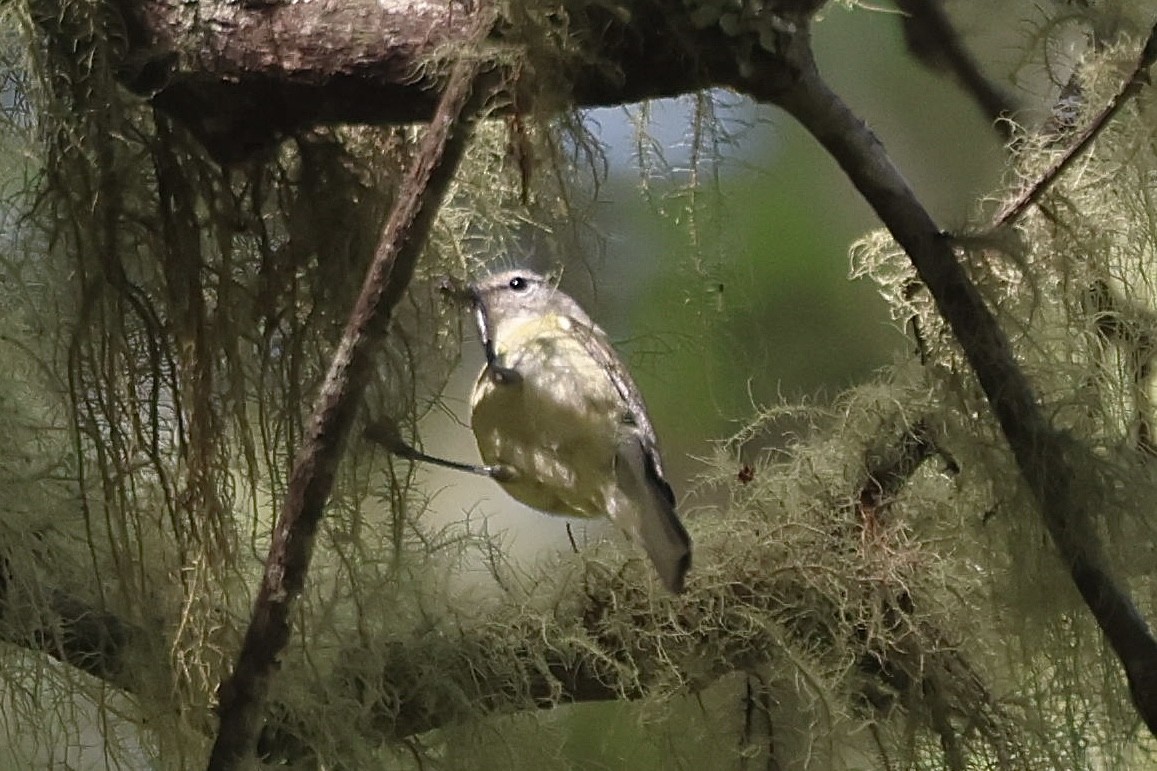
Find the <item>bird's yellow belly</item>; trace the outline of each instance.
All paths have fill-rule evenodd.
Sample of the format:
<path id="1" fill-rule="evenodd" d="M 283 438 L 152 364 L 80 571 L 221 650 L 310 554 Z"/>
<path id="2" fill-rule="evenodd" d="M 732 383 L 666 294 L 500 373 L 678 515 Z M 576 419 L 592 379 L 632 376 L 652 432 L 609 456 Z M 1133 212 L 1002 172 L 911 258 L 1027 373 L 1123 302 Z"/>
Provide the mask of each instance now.
<path id="1" fill-rule="evenodd" d="M 501 484 L 510 495 L 528 506 L 550 513 L 589 517 L 606 515 L 606 497 L 613 486 L 616 433 L 622 408 L 611 380 L 578 342 L 562 334 L 541 334 L 499 352 L 501 365 L 519 373 L 516 382 L 495 383 L 489 371 L 482 372 L 473 392 L 472 427 L 484 462 L 508 466 L 516 472 L 515 479 Z"/>

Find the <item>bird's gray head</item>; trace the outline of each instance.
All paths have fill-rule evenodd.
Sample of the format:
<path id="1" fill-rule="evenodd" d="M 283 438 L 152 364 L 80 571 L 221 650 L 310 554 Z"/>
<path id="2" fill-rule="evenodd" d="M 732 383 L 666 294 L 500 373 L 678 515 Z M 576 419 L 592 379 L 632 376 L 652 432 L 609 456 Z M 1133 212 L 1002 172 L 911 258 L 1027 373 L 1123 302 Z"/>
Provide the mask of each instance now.
<path id="1" fill-rule="evenodd" d="M 565 315 L 585 322 L 590 321 L 585 313 L 572 298 L 557 289 L 554 282 L 548 278 L 528 270 L 517 269 L 498 273 L 485 278 L 469 286 L 467 292 L 476 309 L 481 309 L 492 325 L 520 317 L 540 317 L 550 314 Z"/>

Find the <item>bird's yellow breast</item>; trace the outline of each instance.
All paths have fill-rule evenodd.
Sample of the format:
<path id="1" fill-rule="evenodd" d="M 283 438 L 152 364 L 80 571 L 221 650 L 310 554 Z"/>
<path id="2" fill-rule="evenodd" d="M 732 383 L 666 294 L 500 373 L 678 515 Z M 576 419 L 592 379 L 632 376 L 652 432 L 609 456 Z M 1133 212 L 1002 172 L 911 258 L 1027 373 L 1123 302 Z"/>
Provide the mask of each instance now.
<path id="1" fill-rule="evenodd" d="M 606 514 L 606 495 L 613 484 L 616 437 L 623 407 L 610 377 L 588 352 L 580 334 L 592 334 L 589 329 L 576 327 L 569 318 L 550 315 L 537 318 L 511 320 L 499 326 L 493 334 L 498 365 L 515 371 L 519 376 L 514 382 L 495 382 L 488 367 L 482 371 L 472 396 L 472 428 L 485 463 L 507 465 L 516 471 L 516 479 L 502 484 L 509 494 L 531 507 L 553 513 L 592 517 Z"/>

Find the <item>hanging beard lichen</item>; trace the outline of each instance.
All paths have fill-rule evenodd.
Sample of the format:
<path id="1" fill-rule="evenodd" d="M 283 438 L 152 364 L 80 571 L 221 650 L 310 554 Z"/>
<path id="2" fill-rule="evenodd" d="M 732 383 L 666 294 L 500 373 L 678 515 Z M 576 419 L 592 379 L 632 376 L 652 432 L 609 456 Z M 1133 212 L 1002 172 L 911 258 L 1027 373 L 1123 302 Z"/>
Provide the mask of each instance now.
<path id="1" fill-rule="evenodd" d="M 705 503 L 689 517 L 697 542 L 692 593 L 675 600 L 648 590 L 644 567 L 605 545 L 525 571 L 505 565 L 496 543 L 458 526 L 437 530 L 422 522 L 426 494 L 402 465 L 355 439 L 347 449 L 261 742 L 268 759 L 352 768 L 407 765 L 538 767 L 566 761 L 573 716 L 629 733 L 637 765 L 682 758 L 768 759 L 807 768 L 1070 768 L 1141 763 L 1148 753 L 1114 667 L 1056 559 L 968 369 L 897 250 L 875 235 L 856 247 L 857 267 L 879 281 L 900 318 L 918 318 L 922 356 L 820 408 L 790 412 L 808 430 L 781 455 L 752 450 L 781 413 L 770 409 L 716 453 L 699 491 Z M 24 722 L 12 765 L 35 758 L 75 764 L 84 744 L 102 743 L 109 767 L 197 767 L 215 728 L 214 692 L 236 651 L 305 418 L 369 261 L 419 128 L 316 129 L 230 170 L 215 166 L 180 126 L 119 89 L 110 66 L 117 28 L 98 3 L 70 2 L 52 19 L 8 7 L 24 34 L 5 39 L 5 65 L 26 103 L 5 104 L 4 149 L 27 154 L 35 183 L 6 208 L 0 310 L 6 367 L 0 375 L 0 474 L 10 495 L 1 510 L 5 716 L 64 714 L 63 720 Z M 1144 115 L 1119 121 L 1022 226 L 1020 251 L 974 253 L 971 267 L 1057 424 L 1070 432 L 1085 494 L 1104 499 L 1097 532 L 1140 597 L 1151 597 L 1152 342 L 1154 233 L 1148 187 L 1157 162 Z M 587 200 L 578 181 L 601 161 L 573 117 L 521 115 L 484 122 L 405 302 L 398 309 L 364 410 L 388 413 L 409 430 L 433 406 L 457 356 L 459 314 L 438 297 L 438 279 L 523 255 L 538 231 L 556 248 Z M 524 73 L 550 90 L 571 51 L 564 16 L 528 6 L 511 9 L 511 28 L 544 28 Z M 475 595 L 448 585 L 466 554 L 485 553 L 500 588 Z M 1050 149 L 1026 143 L 1017 162 L 1030 171 Z M 1089 66 L 1088 104 L 1113 72 Z"/>
<path id="2" fill-rule="evenodd" d="M 1152 345 L 1157 297 L 1152 280 L 1157 257 L 1151 188 L 1156 159 L 1151 131 L 1152 98 L 1147 90 L 1099 135 L 1096 142 L 1048 190 L 1011 233 L 959 240 L 971 275 L 1000 321 L 1053 426 L 1064 432 L 1070 462 L 1077 474 L 1071 489 L 1092 516 L 1069 526 L 1089 539 L 1091 553 L 1104 555 L 1105 568 L 1131 590 L 1142 616 L 1153 619 L 1153 501 L 1154 487 Z M 1134 713 L 1118 664 L 1077 592 L 1048 535 L 963 356 L 902 255 L 887 236 L 877 232 L 853 247 L 854 270 L 879 282 L 896 315 L 916 330 L 924 378 L 941 395 L 939 443 L 959 458 L 963 479 L 983 480 L 982 493 L 960 499 L 964 526 L 953 549 L 975 566 L 989 621 L 975 624 L 994 633 L 987 646 L 994 677 L 1034 727 L 1029 732 L 1043 767 L 1148 767 L 1155 747 Z M 1085 60 L 1072 79 L 1089 119 L 1110 99 L 1137 54 L 1135 44 L 1126 44 Z M 1044 132 L 1018 139 L 1014 196 L 1067 148 L 1083 122 L 1065 133 Z M 974 632 L 962 644 L 974 650 L 982 638 Z"/>
<path id="3" fill-rule="evenodd" d="M 4 510 L 4 639 L 53 652 L 96 678 L 16 652 L 6 697 L 28 716 L 68 708 L 76 720 L 48 721 L 41 735 L 26 727 L 11 752 L 17 767 L 47 756 L 68 764 L 90 756 L 82 746 L 103 743 L 109 766 L 138 767 L 151 757 L 174 769 L 199 765 L 215 729 L 215 692 L 240 644 L 276 514 L 311 405 L 376 247 L 385 218 L 422 128 L 321 128 L 300 134 L 246 163 L 221 169 L 178 123 L 118 87 L 114 71 L 118 29 L 115 14 L 100 2 L 67 2 L 47 17 L 36 7 L 4 9 L 5 20 L 22 33 L 5 35 L 4 66 L 20 98 L 5 113 L 4 144 L 30 160 L 6 180 L 33 174 L 33 182 L 8 201 L 3 281 L 6 413 L 4 477 L 14 494 L 23 485 L 36 492 Z M 475 537 L 465 526 L 434 530 L 422 522 L 426 494 L 413 486 L 409 469 L 356 437 L 347 448 L 276 697 L 275 719 L 298 726 L 321 699 L 329 721 L 354 726 L 335 704 L 356 695 L 335 682 L 334 666 L 381 637 L 420 622 L 425 603 L 454 605 L 444 586 Z M 364 409 L 411 426 L 434 405 L 457 357 L 461 313 L 437 291 L 442 276 L 474 272 L 497 251 L 515 252 L 528 231 L 566 230 L 555 184 L 574 177 L 590 146 L 562 131 L 532 130 L 496 119 L 480 129 L 406 297 L 396 311 Z M 331 750 L 332 725 L 302 728 L 294 751 L 314 758 L 333 754 L 351 767 L 376 756 L 375 743 L 341 741 Z M 554 173 L 528 179 L 510 151 L 516 142 L 527 162 Z M 29 670 L 45 685 L 28 689 Z M 128 695 L 107 696 L 109 684 Z"/>

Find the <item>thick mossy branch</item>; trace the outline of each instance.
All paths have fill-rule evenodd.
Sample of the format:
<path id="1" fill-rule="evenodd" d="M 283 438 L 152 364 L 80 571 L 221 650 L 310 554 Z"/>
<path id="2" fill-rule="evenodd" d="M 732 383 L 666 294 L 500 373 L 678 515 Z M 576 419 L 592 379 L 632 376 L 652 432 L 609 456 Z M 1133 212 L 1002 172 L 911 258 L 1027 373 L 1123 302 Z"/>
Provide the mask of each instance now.
<path id="1" fill-rule="evenodd" d="M 308 127 L 334 123 L 405 123 L 428 120 L 438 100 L 437 77 L 429 72 L 429 62 L 463 45 L 478 13 L 491 13 L 493 3 L 345 0 L 277 3 L 202 2 L 192 6 L 156 0 L 115 0 L 125 39 L 117 74 L 123 85 L 143 95 L 194 133 L 220 162 L 238 161 Z M 524 75 L 565 85 L 567 107 L 616 105 L 726 86 L 748 94 L 765 88 L 779 32 L 803 28 L 824 0 L 769 0 L 756 6 L 713 0 L 646 0 L 624 4 L 586 0 L 558 0 L 557 5 L 525 8 L 536 23 L 500 21 L 491 32 L 495 48 L 506 51 L 514 85 L 508 108 L 518 112 L 536 109 L 533 83 Z M 984 77 L 937 3 L 900 3 L 907 15 L 904 29 L 917 56 L 934 50 L 988 115 L 996 119 L 1016 110 L 1012 100 Z M 544 49 L 541 40 L 554 33 L 567 40 L 565 54 L 526 65 L 526 48 Z M 784 74 L 790 74 L 790 60 L 782 60 Z"/>
<path id="2" fill-rule="evenodd" d="M 336 733 L 344 743 L 398 744 L 414 736 L 491 716 L 585 702 L 633 700 L 699 692 L 732 672 L 767 672 L 778 700 L 800 687 L 823 693 L 826 702 L 814 720 L 879 718 L 882 724 L 898 704 L 910 708 L 914 721 L 944 740 L 1011 754 L 1014 742 L 1002 716 L 1004 707 L 978 657 L 959 649 L 954 621 L 969 610 L 974 586 L 910 531 L 911 511 L 943 515 L 974 498 L 959 491 L 959 480 L 932 469 L 934 434 L 925 422 L 904 426 L 903 417 L 869 395 L 864 399 L 866 416 L 799 445 L 798 455 L 774 464 L 760 461 L 744 483 L 732 474 L 733 457 L 722 461 L 719 484 L 734 500 L 723 509 L 707 513 L 700 535 L 702 563 L 687 594 L 674 599 L 646 580 L 646 564 L 596 553 L 543 568 L 526 590 L 443 613 L 413 631 L 350 635 L 332 655 L 297 649 L 287 652 L 279 678 L 294 684 L 275 691 L 263 709 L 259 752 L 266 761 L 299 762 L 311 757 L 323 761 Z M 78 604 L 68 614 L 108 624 L 107 643 L 79 667 L 122 688 L 117 673 L 131 670 L 132 646 L 164 647 L 163 640 Z M 969 715 L 972 728 L 965 737 L 944 720 L 937 726 L 923 718 L 931 709 L 945 716 Z M 298 668 L 322 666 L 325 676 L 304 687 Z M 52 651 L 48 643 L 25 636 L 11 641 L 30 649 Z M 876 491 L 870 523 L 861 505 L 867 489 Z"/>
<path id="3" fill-rule="evenodd" d="M 119 79 L 190 129 L 219 161 L 236 161 L 308 127 L 330 123 L 407 123 L 429 119 L 439 98 L 436 71 L 428 71 L 430 62 L 463 46 L 479 14 L 492 15 L 494 3 L 422 2 L 415 0 L 314 0 L 310 2 L 243 3 L 218 1 L 186 4 L 155 0 L 117 0 L 126 42 L 119 68 Z M 720 18 L 725 3 L 712 1 L 648 0 L 626 4 L 561 0 L 555 7 L 528 7 L 541 26 L 522 28 L 501 21 L 492 32 L 491 43 L 506 54 L 517 93 L 511 96 L 511 108 L 520 111 L 537 109 L 527 101 L 538 80 L 567 83 L 566 106 L 614 105 L 738 83 L 745 53 L 754 43 Z M 791 25 L 802 22 L 821 4 L 820 0 L 779 0 L 762 4 L 761 17 Z M 523 49 L 542 46 L 546 35 L 556 34 L 567 41 L 564 58 L 526 63 Z M 51 27 L 53 16 L 46 14 L 41 24 Z M 544 67 L 565 70 L 546 74 Z M 714 20 L 699 10 L 714 11 Z M 50 37 L 66 33 L 49 29 Z"/>
<path id="4" fill-rule="evenodd" d="M 720 470 L 735 500 L 703 519 L 723 519 L 697 532 L 701 565 L 685 596 L 658 596 L 640 583 L 636 564 L 620 570 L 602 563 L 597 555 L 585 562 L 551 566 L 527 593 L 491 601 L 458 624 L 448 615 L 410 634 L 366 641 L 339 654 L 328 694 L 302 694 L 275 714 L 259 745 L 265 760 L 288 760 L 303 747 L 324 747 L 316 726 L 332 725 L 334 709 L 348 709 L 361 735 L 396 744 L 412 736 L 495 715 L 583 702 L 644 699 L 696 693 L 736 671 L 771 673 L 778 700 L 800 687 L 823 693 L 819 722 L 887 715 L 901 703 L 918 716 L 938 710 L 946 720 L 920 726 L 941 739 L 1000 755 L 1017 753 L 999 699 L 971 655 L 958 650 L 952 622 L 961 609 L 949 610 L 936 588 L 945 579 L 944 567 L 909 530 L 910 506 L 930 516 L 930 494 L 943 506 L 954 506 L 956 480 L 925 468 L 935 445 L 929 427 L 920 423 L 861 448 L 855 435 L 863 424 L 833 440 L 817 439 L 799 446 L 799 460 L 759 464 L 743 482 L 730 473 L 731 459 Z M 869 524 L 858 502 L 868 488 L 882 492 Z M 970 715 L 972 729 L 966 738 L 948 723 L 947 716 Z M 957 603 L 973 589 L 964 575 L 953 578 Z M 896 430 L 887 418 L 876 425 L 881 437 Z M 316 712 L 324 704 L 330 711 L 328 724 Z M 904 496 L 915 483 L 914 502 Z"/>

